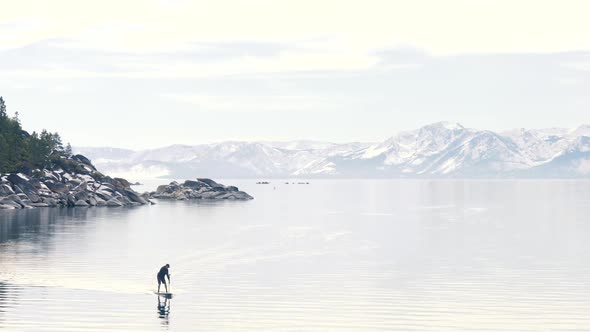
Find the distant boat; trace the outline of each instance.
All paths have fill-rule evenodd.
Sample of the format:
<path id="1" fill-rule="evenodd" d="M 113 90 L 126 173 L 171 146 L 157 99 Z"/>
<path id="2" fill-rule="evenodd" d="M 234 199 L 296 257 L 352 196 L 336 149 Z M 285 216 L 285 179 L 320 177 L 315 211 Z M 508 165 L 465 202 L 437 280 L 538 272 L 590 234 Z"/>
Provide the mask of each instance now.
<path id="1" fill-rule="evenodd" d="M 261 182 L 256 182 L 256 184 L 270 184 L 270 182 L 263 181 Z"/>

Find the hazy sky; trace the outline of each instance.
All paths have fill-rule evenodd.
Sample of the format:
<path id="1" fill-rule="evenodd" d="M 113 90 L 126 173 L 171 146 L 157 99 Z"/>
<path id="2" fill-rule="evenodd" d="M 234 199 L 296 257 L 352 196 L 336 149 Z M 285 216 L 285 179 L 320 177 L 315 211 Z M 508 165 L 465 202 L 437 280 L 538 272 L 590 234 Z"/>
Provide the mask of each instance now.
<path id="1" fill-rule="evenodd" d="M 351 1 L 303 0 L 237 1 L 141 0 L 110 1 L 58 0 L 46 1 L 0 0 L 0 94 L 6 99 L 10 113 L 18 110 L 27 129 L 59 131 L 65 140 L 77 146 L 112 146 L 142 148 L 178 143 L 193 144 L 226 140 L 285 140 L 305 138 L 333 141 L 382 141 L 397 132 L 442 120 L 458 122 L 470 127 L 499 130 L 517 127 L 573 127 L 590 122 L 590 0 L 523 1 L 513 0 Z"/>

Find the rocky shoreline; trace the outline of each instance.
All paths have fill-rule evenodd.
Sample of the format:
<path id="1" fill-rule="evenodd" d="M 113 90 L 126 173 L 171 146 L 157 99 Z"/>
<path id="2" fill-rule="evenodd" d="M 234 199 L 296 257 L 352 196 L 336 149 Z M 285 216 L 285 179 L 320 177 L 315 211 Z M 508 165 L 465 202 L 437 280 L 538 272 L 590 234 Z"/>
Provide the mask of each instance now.
<path id="1" fill-rule="evenodd" d="M 125 179 L 106 176 L 97 171 L 88 159 L 80 154 L 67 159 L 63 159 L 59 166 L 52 169 L 35 170 L 28 175 L 22 173 L 14 174 L 5 174 L 0 177 L 0 209 L 19 209 L 45 207 L 82 207 L 101 206 L 116 207 L 154 204 L 153 199 L 174 199 L 178 200 L 193 199 L 220 199 L 249 200 L 253 197 L 233 186 L 225 186 L 209 179 L 188 180 L 181 184 L 173 182 L 168 185 L 161 186 L 154 192 L 139 193 L 132 189 L 130 183 Z"/>

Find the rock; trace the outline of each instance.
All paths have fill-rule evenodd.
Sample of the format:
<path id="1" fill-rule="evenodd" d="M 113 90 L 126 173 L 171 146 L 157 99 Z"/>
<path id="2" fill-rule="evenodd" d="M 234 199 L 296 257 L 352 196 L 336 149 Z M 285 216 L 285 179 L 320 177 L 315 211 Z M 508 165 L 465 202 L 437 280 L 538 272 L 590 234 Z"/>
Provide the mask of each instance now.
<path id="1" fill-rule="evenodd" d="M 83 181 L 77 186 L 72 189 L 72 191 L 77 192 L 83 192 L 88 190 L 88 185 L 86 181 Z"/>
<path id="2" fill-rule="evenodd" d="M 116 188 L 123 189 L 128 188 L 132 185 L 126 180 L 121 178 L 114 178 L 113 184 L 114 184 Z"/>
<path id="3" fill-rule="evenodd" d="M 0 187 L 0 196 L 7 196 L 13 194 L 14 194 L 14 192 L 12 188 L 7 184 L 1 184 Z"/>
<path id="4" fill-rule="evenodd" d="M 197 180 L 206 184 L 211 187 L 221 186 L 220 185 L 220 184 L 210 179 L 206 178 L 197 178 Z"/>
<path id="5" fill-rule="evenodd" d="M 67 202 L 67 205 L 70 206 L 75 206 L 75 204 L 77 201 L 77 200 L 74 195 L 70 194 L 69 195 L 68 194 L 66 198 Z"/>
<path id="6" fill-rule="evenodd" d="M 179 191 L 180 192 L 176 192 L 173 196 L 176 200 L 186 200 L 187 198 L 185 194 L 183 192 Z"/>
<path id="7" fill-rule="evenodd" d="M 13 184 L 14 189 L 18 188 L 22 193 L 26 195 L 31 202 L 40 202 L 40 198 L 36 193 L 36 188 L 30 183 L 30 179 L 27 177 L 15 174 L 9 174 L 6 179 Z"/>
<path id="8" fill-rule="evenodd" d="M 115 186 L 109 183 L 101 183 L 99 186 L 100 189 L 107 189 L 111 191 L 113 191 L 117 188 Z"/>
<path id="9" fill-rule="evenodd" d="M 119 199 L 113 198 L 106 202 L 106 206 L 114 207 L 118 207 L 123 206 L 125 205 L 118 200 Z"/>
<path id="10" fill-rule="evenodd" d="M 57 200 L 56 200 L 52 198 L 44 198 L 43 201 L 43 203 L 47 204 L 48 206 L 53 207 L 57 206 L 58 204 Z"/>
<path id="11" fill-rule="evenodd" d="M 104 206 L 106 205 L 106 201 L 98 197 L 93 198 L 96 200 L 96 206 Z"/>
<path id="12" fill-rule="evenodd" d="M 62 183 L 59 182 L 49 181 L 44 182 L 44 183 L 51 191 L 59 193 L 67 193 L 69 190 L 68 186 Z"/>
<path id="13" fill-rule="evenodd" d="M 33 207 L 48 207 L 50 206 L 46 203 L 38 202 L 40 203 L 31 203 L 30 205 Z"/>
<path id="14" fill-rule="evenodd" d="M 237 199 L 250 200 L 254 199 L 254 198 L 245 192 L 241 191 L 237 191 L 239 192 L 235 192 L 234 195 L 235 195 Z"/>
<path id="15" fill-rule="evenodd" d="M 90 166 L 94 169 L 95 169 L 90 160 L 84 156 L 79 154 L 72 156 L 72 159 L 75 160 L 76 160 L 86 165 Z"/>
<path id="16" fill-rule="evenodd" d="M 71 179 L 67 181 L 67 184 L 69 184 L 71 188 L 74 188 L 78 186 L 83 183 L 83 181 L 78 179 Z"/>
<path id="17" fill-rule="evenodd" d="M 90 206 L 95 206 L 97 205 L 97 201 L 95 197 L 91 196 L 93 197 L 89 197 L 87 201 Z"/>
<path id="18" fill-rule="evenodd" d="M 30 193 L 27 195 L 29 199 L 30 200 L 33 202 L 41 202 L 41 198 L 35 193 Z"/>
<path id="19" fill-rule="evenodd" d="M 228 192 L 235 192 L 240 190 L 235 186 L 227 186 L 226 189 Z"/>
<path id="20" fill-rule="evenodd" d="M 28 201 L 29 199 L 29 197 L 25 194 L 21 192 L 22 193 L 15 194 L 23 201 Z"/>
<path id="21" fill-rule="evenodd" d="M 215 198 L 220 196 L 224 194 L 223 193 L 214 191 L 210 191 L 212 192 L 206 192 L 201 194 L 202 199 L 215 199 Z"/>
<path id="22" fill-rule="evenodd" d="M 7 205 L 0 203 L 0 210 L 5 209 L 16 209 L 18 208 L 12 205 Z"/>
<path id="23" fill-rule="evenodd" d="M 196 190 L 209 185 L 203 182 L 196 180 L 198 181 L 190 180 L 186 180 L 183 185 L 185 187 L 192 188 L 190 189 Z"/>
<path id="24" fill-rule="evenodd" d="M 89 199 L 89 195 L 88 192 L 85 191 L 75 192 L 74 197 L 77 199 L 75 200 L 80 200 L 87 201 Z"/>
<path id="25" fill-rule="evenodd" d="M 15 197 L 7 197 L 3 198 L 0 200 L 0 204 L 11 206 L 12 206 L 19 209 L 24 207 L 24 203 L 21 202 L 19 198 L 15 195 L 13 196 Z"/>
<path id="26" fill-rule="evenodd" d="M 88 207 L 89 205 L 88 203 L 83 200 L 77 200 L 74 204 L 74 206 L 79 207 Z"/>
<path id="27" fill-rule="evenodd" d="M 97 197 L 105 201 L 105 202 L 110 200 L 110 199 L 114 198 L 113 195 L 110 195 L 104 192 L 98 192 L 98 190 L 95 194 Z"/>
<path id="28" fill-rule="evenodd" d="M 142 205 L 148 204 L 148 202 L 136 192 L 130 189 L 125 189 L 124 192 L 131 201 L 134 202 L 138 203 Z"/>
<path id="29" fill-rule="evenodd" d="M 168 186 L 166 185 L 161 185 L 157 187 L 156 192 L 157 193 L 159 193 L 157 194 L 163 193 L 167 190 Z"/>
<path id="30" fill-rule="evenodd" d="M 219 186 L 215 187 L 213 187 L 213 189 L 215 192 L 219 192 L 224 193 L 227 191 L 225 187 Z"/>
<path id="31" fill-rule="evenodd" d="M 129 199 L 128 197 L 122 196 L 117 198 L 122 204 L 126 206 L 131 205 L 133 205 L 134 202 Z"/>

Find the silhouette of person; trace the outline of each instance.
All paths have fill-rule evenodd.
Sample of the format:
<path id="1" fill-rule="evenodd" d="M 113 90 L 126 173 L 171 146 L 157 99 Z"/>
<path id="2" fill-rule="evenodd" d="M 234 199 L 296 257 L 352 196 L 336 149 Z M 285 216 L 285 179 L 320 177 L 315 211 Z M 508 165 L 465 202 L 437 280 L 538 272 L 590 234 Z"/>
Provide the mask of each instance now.
<path id="1" fill-rule="evenodd" d="M 157 275 L 158 285 L 158 294 L 160 291 L 160 287 L 162 283 L 165 285 L 166 293 L 168 293 L 168 289 L 165 277 L 168 277 L 168 282 L 170 282 L 170 276 L 168 270 L 170 267 L 170 265 L 168 264 L 164 265 L 159 271 Z"/>

